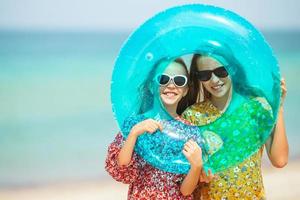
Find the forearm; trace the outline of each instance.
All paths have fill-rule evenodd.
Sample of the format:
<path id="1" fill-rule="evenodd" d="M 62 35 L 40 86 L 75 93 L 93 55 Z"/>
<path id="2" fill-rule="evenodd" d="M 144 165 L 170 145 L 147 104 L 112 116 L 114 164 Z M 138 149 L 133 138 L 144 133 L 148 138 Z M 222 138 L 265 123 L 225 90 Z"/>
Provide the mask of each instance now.
<path id="1" fill-rule="evenodd" d="M 286 133 L 284 121 L 283 111 L 283 107 L 280 107 L 278 115 L 278 117 L 276 125 L 274 129 L 273 136 L 272 136 L 268 150 L 269 157 L 273 165 L 277 167 L 283 167 L 287 164 L 288 160 L 289 148 Z"/>
<path id="2" fill-rule="evenodd" d="M 125 142 L 118 156 L 118 164 L 121 166 L 125 166 L 129 164 L 132 158 L 132 153 L 133 155 L 134 148 L 137 138 L 137 137 L 134 132 L 131 132 L 128 136 L 128 137 Z"/>
<path id="3" fill-rule="evenodd" d="M 195 189 L 196 188 L 199 181 L 199 179 L 201 171 L 201 167 L 191 167 L 191 168 L 182 183 L 180 189 L 181 192 L 184 196 L 192 194 Z"/>

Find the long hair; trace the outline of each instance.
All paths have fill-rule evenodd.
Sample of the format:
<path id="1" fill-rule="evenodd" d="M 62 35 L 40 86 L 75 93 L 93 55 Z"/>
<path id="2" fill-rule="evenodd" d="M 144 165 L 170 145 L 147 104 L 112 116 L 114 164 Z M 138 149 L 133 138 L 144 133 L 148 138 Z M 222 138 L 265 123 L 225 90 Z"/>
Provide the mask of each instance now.
<path id="1" fill-rule="evenodd" d="M 153 108 L 154 100 L 154 94 L 155 96 L 153 89 L 153 81 L 155 74 L 156 71 L 159 65 L 164 62 L 172 62 L 172 60 L 170 61 L 167 59 L 160 59 L 154 66 L 150 72 L 148 77 L 143 84 L 139 87 L 138 91 L 140 94 L 140 100 L 141 104 L 137 114 L 141 114 L 145 113 Z M 177 108 L 177 114 L 181 114 L 188 106 L 188 100 L 187 96 L 184 96 L 179 102 Z M 174 60 L 173 61 L 181 65 L 184 69 L 188 77 L 188 70 L 186 65 L 183 60 L 184 59 L 178 58 Z M 187 86 L 189 87 L 190 81 L 188 80 Z"/>
<path id="2" fill-rule="evenodd" d="M 252 97 L 265 96 L 261 90 L 257 88 L 251 86 L 248 82 L 246 74 L 242 66 L 238 61 L 233 55 L 230 49 L 226 49 L 226 55 L 221 54 L 216 50 L 214 53 L 214 55 L 223 57 L 228 62 L 228 66 L 225 67 L 231 77 L 233 88 L 234 86 L 234 91 L 245 97 Z M 197 66 L 197 62 L 203 55 L 199 53 L 195 53 L 192 58 L 190 70 L 190 77 L 191 87 L 188 93 L 188 106 L 192 105 L 197 102 L 202 98 L 202 99 L 206 100 L 211 98 L 211 95 L 204 87 L 200 88 L 200 83 L 197 77 L 196 73 L 198 70 Z"/>
<path id="3" fill-rule="evenodd" d="M 177 112 L 178 115 L 181 115 L 188 106 L 189 106 L 188 101 L 188 92 L 179 102 L 177 108 L 176 112 Z M 191 83 L 189 79 L 189 75 L 187 67 L 183 60 L 184 59 L 178 58 L 175 61 L 176 63 L 181 64 L 185 71 L 188 79 L 187 86 L 189 91 L 189 88 L 191 88 Z"/>

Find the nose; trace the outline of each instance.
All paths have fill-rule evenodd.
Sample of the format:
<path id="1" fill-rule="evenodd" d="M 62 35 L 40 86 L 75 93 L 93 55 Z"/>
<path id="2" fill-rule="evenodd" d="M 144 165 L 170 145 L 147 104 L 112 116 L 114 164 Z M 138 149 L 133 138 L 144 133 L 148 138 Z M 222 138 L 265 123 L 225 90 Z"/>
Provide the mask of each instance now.
<path id="1" fill-rule="evenodd" d="M 220 80 L 219 79 L 213 72 L 212 75 L 212 76 L 210 80 L 211 82 L 216 83 Z"/>
<path id="2" fill-rule="evenodd" d="M 175 88 L 175 85 L 172 79 L 167 86 L 169 88 Z"/>

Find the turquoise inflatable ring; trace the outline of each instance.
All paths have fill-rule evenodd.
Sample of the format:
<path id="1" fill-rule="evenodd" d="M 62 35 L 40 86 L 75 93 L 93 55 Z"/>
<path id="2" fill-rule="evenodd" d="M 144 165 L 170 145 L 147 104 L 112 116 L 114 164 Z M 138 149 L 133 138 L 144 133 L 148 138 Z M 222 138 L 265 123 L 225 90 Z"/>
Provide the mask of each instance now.
<path id="1" fill-rule="evenodd" d="M 159 13 L 148 20 L 132 33 L 122 47 L 116 60 L 112 76 L 111 87 L 111 98 L 113 111 L 124 138 L 126 138 L 134 124 L 147 118 L 152 118 L 162 122 L 172 121 L 162 133 L 144 134 L 138 138 L 135 148 L 136 153 L 153 166 L 165 171 L 176 173 L 187 173 L 190 165 L 181 152 L 183 145 L 188 139 L 193 138 L 204 150 L 204 166 L 206 170 L 210 168 L 215 172 L 223 170 L 242 161 L 258 150 L 267 140 L 276 121 L 280 98 L 280 76 L 278 63 L 271 49 L 260 32 L 247 21 L 238 15 L 222 8 L 206 5 L 192 4 L 174 7 Z M 152 105 L 153 109 L 144 114 L 139 111 L 143 101 L 149 101 L 140 97 L 141 86 L 148 79 L 151 72 L 158 62 L 163 59 L 174 59 L 181 56 L 195 53 L 206 54 L 214 57 L 221 62 L 226 62 L 227 69 L 233 81 L 233 88 L 235 92 L 229 107 L 224 116 L 212 123 L 204 126 L 196 126 L 186 125 L 170 118 L 161 104 Z M 245 81 L 246 77 L 248 86 L 258 90 L 260 99 L 266 99 L 265 103 L 259 103 L 270 111 L 268 115 L 258 111 L 250 112 L 252 103 L 247 104 L 247 99 L 255 99 L 251 95 L 246 98 L 240 93 L 236 92 L 240 87 L 241 82 Z M 209 147 L 205 146 L 208 142 L 203 139 L 203 133 L 209 131 L 217 133 L 224 143 L 219 152 L 209 155 Z M 235 130 L 242 125 L 237 125 L 239 116 L 248 119 L 247 130 Z M 225 126 L 232 126 L 226 130 L 234 130 L 234 136 L 223 131 Z M 247 148 L 238 149 L 238 144 L 244 144 L 248 143 Z M 245 136 L 246 132 L 253 135 L 253 140 L 249 141 L 250 136 Z M 265 124 L 258 127 L 258 120 L 262 120 Z M 262 128 L 259 134 L 252 132 L 258 128 Z M 238 71 L 243 71 L 244 76 L 239 76 Z M 172 132 L 177 134 L 168 134 Z M 234 114 L 239 111 L 238 115 Z"/>

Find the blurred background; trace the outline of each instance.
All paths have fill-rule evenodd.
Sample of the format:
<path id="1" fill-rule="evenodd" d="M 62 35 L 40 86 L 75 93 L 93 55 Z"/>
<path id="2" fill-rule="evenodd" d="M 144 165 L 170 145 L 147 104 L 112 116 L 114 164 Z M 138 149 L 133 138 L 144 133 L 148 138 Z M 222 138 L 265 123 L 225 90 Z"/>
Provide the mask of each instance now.
<path id="1" fill-rule="evenodd" d="M 88 0 L 84 1 L 76 0 L 0 0 L 0 199 L 126 199 L 127 187 L 113 181 L 104 170 L 104 162 L 108 145 L 119 131 L 111 109 L 110 98 L 110 80 L 114 63 L 122 44 L 133 30 L 154 14 L 169 7 L 189 3 L 200 3 L 216 5 L 234 11 L 251 22 L 262 32 L 277 56 L 282 74 L 286 79 L 288 92 L 285 104 L 285 117 L 290 149 L 290 163 L 285 169 L 277 170 L 270 167 L 268 161 L 264 161 L 265 181 L 267 191 L 272 199 L 284 199 L 280 197 L 298 198 L 300 194 L 295 188 L 299 188 L 300 171 L 300 146 L 298 142 L 300 138 L 298 129 L 300 108 L 300 90 L 298 86 L 300 70 L 300 2 L 296 0 L 276 1 L 267 0 L 237 1 L 231 0 L 215 1 L 141 0 L 105 1 Z"/>

